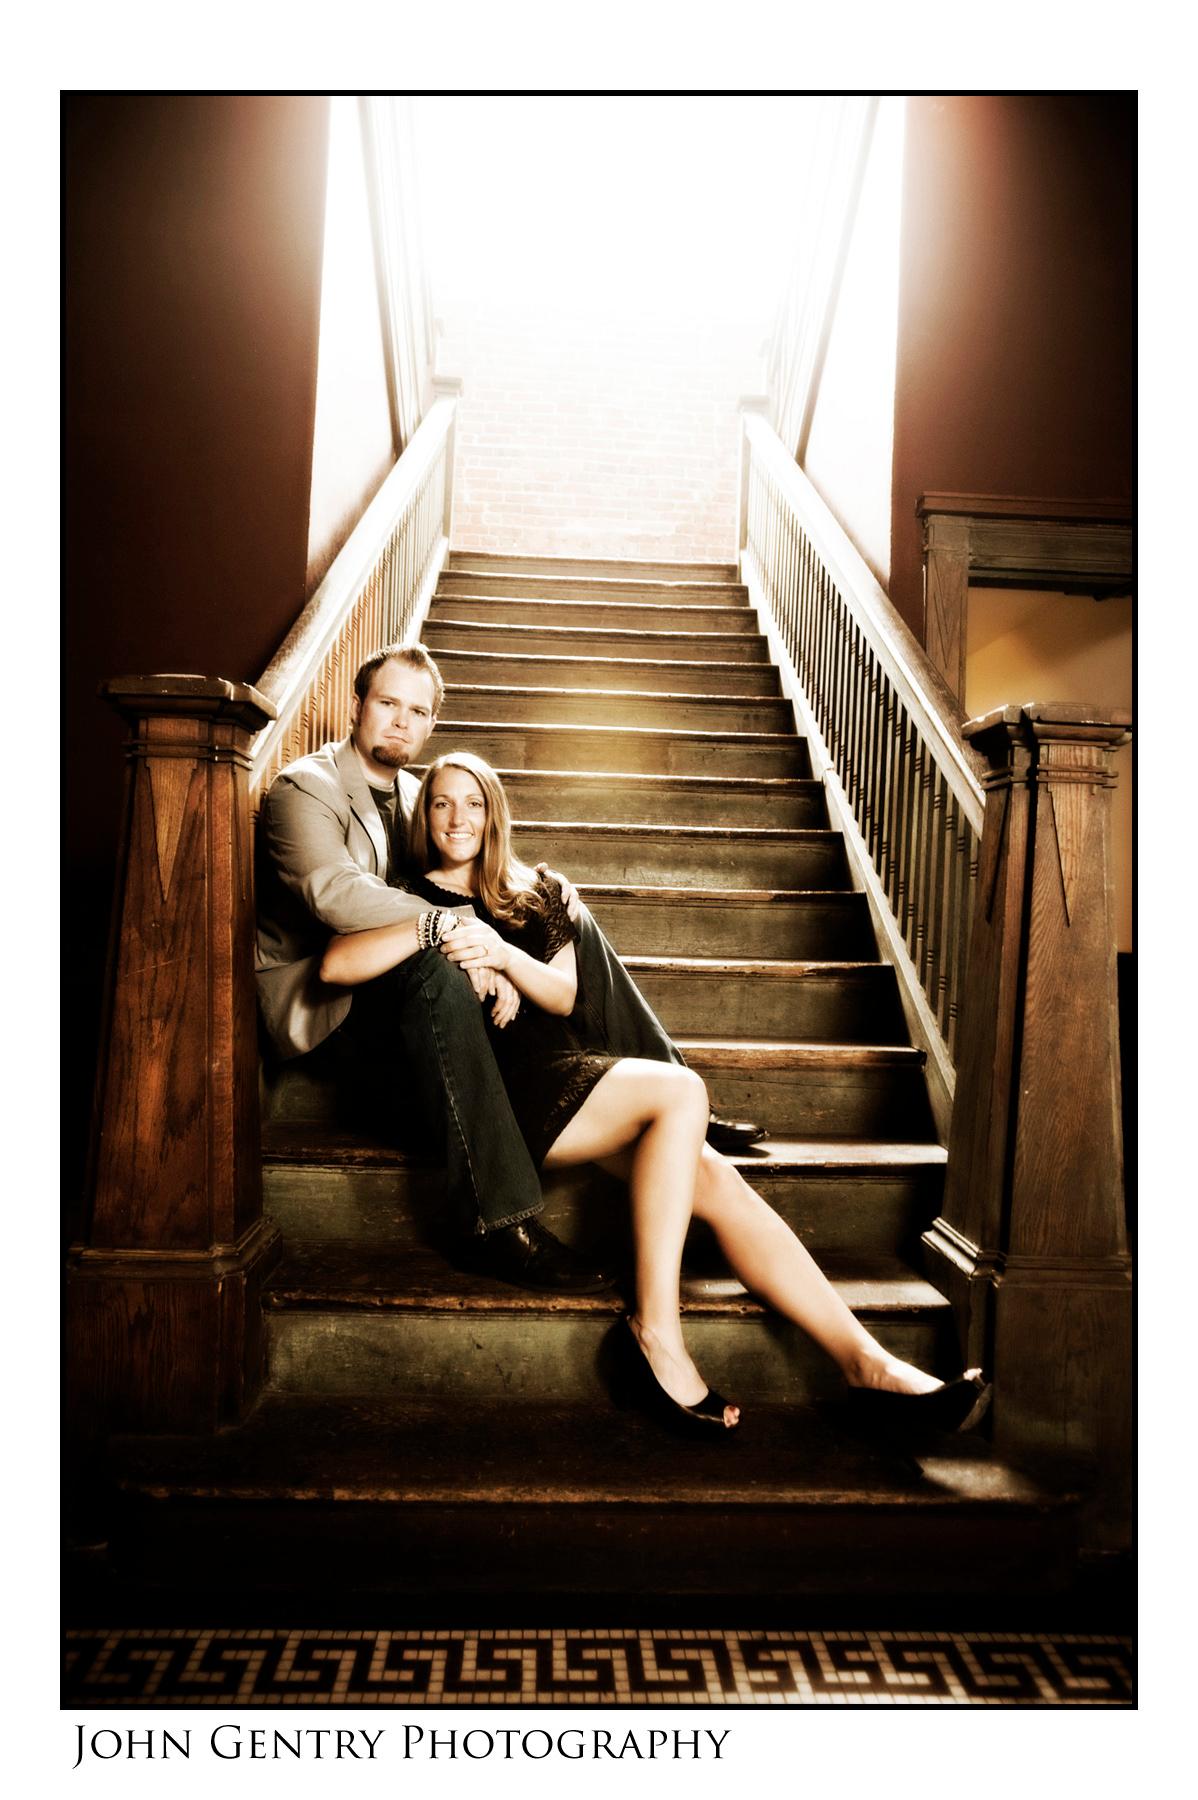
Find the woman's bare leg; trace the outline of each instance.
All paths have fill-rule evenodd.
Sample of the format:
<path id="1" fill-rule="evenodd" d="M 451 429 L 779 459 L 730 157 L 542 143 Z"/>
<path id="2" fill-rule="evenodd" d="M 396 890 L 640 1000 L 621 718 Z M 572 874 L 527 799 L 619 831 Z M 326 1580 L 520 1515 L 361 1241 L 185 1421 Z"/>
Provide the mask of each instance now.
<path id="1" fill-rule="evenodd" d="M 694 1213 L 711 1225 L 726 1259 L 746 1288 L 805 1330 L 835 1360 L 850 1385 L 879 1387 L 907 1393 L 926 1392 L 942 1384 L 934 1377 L 890 1355 L 861 1325 L 785 1221 L 745 1182 L 737 1169 L 709 1147 L 703 1146 L 695 1192 Z"/>
<path id="2" fill-rule="evenodd" d="M 693 1210 L 695 1179 L 709 1115 L 709 1104 L 703 1080 L 681 1065 L 623 1058 L 601 1078 L 545 1156 L 545 1169 L 596 1161 L 616 1165 L 629 1180 L 636 1275 L 636 1309 L 631 1322 L 642 1350 L 663 1390 L 683 1405 L 695 1405 L 708 1390 L 686 1349 L 681 1332 L 679 1283 L 682 1249 Z M 725 1421 L 734 1425 L 739 1414 L 730 1406 Z"/>

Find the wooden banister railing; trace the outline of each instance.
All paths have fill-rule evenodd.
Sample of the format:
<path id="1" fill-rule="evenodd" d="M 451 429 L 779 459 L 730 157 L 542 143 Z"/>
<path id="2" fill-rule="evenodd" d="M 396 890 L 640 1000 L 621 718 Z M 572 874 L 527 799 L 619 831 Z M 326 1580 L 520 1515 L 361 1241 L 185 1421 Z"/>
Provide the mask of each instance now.
<path id="1" fill-rule="evenodd" d="M 743 572 L 768 631 L 832 804 L 855 855 L 876 922 L 898 967 L 910 1022 L 935 1074 L 933 1100 L 941 1124 L 947 1124 L 976 881 L 983 811 L 982 760 L 962 735 L 963 720 L 951 693 L 843 531 L 764 418 L 745 410 L 742 455 Z"/>
<path id="2" fill-rule="evenodd" d="M 375 647 L 414 634 L 424 614 L 448 549 L 452 510 L 452 476 L 458 380 L 440 379 L 440 394 L 255 687 L 274 705 L 277 717 L 254 744 L 250 778 L 251 795 L 260 797 L 283 765 L 345 731 L 355 670 Z"/>
<path id="3" fill-rule="evenodd" d="M 927 1272 L 952 1302 L 964 1357 L 994 1375 L 994 1437 L 1011 1454 L 1081 1475 L 1090 1492 L 1083 1533 L 1090 1548 L 1122 1548 L 1128 1539 L 1130 1272 L 1124 1214 L 1110 832 L 1111 758 L 1131 727 L 1128 714 L 1069 703 L 1012 705 L 966 723 L 951 691 L 765 419 L 744 403 L 741 473 L 741 566 L 861 885 L 881 942 L 895 966 L 913 1039 L 928 1052 L 929 1097 L 949 1157 L 941 1212 L 921 1240 Z"/>

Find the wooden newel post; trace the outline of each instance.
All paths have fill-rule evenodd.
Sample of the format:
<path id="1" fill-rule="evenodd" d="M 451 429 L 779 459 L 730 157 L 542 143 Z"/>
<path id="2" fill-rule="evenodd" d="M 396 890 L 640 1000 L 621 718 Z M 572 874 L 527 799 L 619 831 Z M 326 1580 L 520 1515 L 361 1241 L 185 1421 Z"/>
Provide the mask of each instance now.
<path id="1" fill-rule="evenodd" d="M 251 839 L 248 787 L 249 749 L 253 735 L 274 716 L 274 707 L 252 687 L 214 678 L 170 675 L 112 680 L 100 690 L 128 722 L 126 795 L 92 1141 L 85 1241 L 72 1247 L 68 1268 L 67 1325 L 68 1388 L 81 1425 L 89 1429 L 210 1430 L 239 1416 L 253 1396 L 262 1371 L 259 1289 L 278 1249 L 277 1232 L 262 1218 Z"/>
<path id="2" fill-rule="evenodd" d="M 1095 1483 L 1089 1530 L 1091 1544 L 1111 1546 L 1126 1535 L 1130 1448 L 1131 1294 L 1125 1223 L 1110 838 L 1111 754 L 1129 738 L 1130 716 L 1080 705 L 1047 703 L 1005 707 L 967 724 L 963 731 L 990 763 L 943 1212 L 924 1239 L 935 1277 L 953 1299 L 967 1361 L 983 1364 L 995 1379 L 993 1418 L 996 1442 L 1012 1454 L 1056 1459 Z"/>

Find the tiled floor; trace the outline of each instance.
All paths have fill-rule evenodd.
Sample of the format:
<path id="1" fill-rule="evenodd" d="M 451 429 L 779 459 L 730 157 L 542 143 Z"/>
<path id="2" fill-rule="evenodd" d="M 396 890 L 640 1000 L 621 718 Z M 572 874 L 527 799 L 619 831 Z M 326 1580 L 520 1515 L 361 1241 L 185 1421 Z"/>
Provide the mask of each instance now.
<path id="1" fill-rule="evenodd" d="M 1132 1699 L 1131 1639 L 1093 1634 L 943 1631 L 453 1630 L 418 1631 L 99 1629 L 67 1631 L 65 1706 L 178 1707 L 239 1704 L 316 1706 L 691 1705 L 1131 1705 Z"/>

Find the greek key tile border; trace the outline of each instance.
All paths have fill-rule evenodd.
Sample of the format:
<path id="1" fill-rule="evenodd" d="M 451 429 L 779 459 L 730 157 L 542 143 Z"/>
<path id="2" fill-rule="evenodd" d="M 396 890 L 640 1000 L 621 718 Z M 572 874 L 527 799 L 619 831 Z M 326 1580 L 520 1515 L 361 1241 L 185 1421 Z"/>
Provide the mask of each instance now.
<path id="1" fill-rule="evenodd" d="M 919 1631 L 551 1630 L 199 1630 L 74 1629 L 66 1633 L 65 1707 L 368 1706 L 898 1705 L 1125 1706 L 1133 1703 L 1131 1642 L 1125 1637 L 1072 1634 Z"/>

